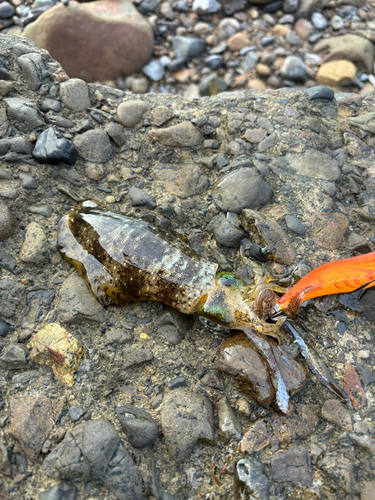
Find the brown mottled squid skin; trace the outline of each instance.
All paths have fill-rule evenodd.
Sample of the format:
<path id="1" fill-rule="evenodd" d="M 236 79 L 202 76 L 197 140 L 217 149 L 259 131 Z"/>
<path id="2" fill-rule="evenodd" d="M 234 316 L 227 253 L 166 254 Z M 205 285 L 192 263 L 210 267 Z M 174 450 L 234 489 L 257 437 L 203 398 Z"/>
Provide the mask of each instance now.
<path id="1" fill-rule="evenodd" d="M 279 320 L 276 324 L 267 323 L 264 319 L 275 305 L 276 297 L 272 291 L 281 288 L 274 285 L 258 281 L 255 285 L 249 287 L 238 277 L 231 273 L 217 273 L 217 264 L 206 262 L 188 246 L 184 237 L 157 227 L 143 220 L 114 213 L 92 200 L 87 200 L 71 210 L 60 222 L 58 230 L 58 247 L 61 254 L 86 280 L 92 292 L 102 305 L 124 306 L 130 303 L 151 300 L 167 304 L 186 314 L 194 313 L 230 330 L 237 329 L 243 330 L 250 337 L 267 359 L 276 390 L 283 385 L 273 354 L 263 335 L 277 336 L 283 320 Z M 278 400 L 281 410 L 287 412 L 288 394 L 283 394 Z M 280 405 L 282 397 L 284 402 Z"/>

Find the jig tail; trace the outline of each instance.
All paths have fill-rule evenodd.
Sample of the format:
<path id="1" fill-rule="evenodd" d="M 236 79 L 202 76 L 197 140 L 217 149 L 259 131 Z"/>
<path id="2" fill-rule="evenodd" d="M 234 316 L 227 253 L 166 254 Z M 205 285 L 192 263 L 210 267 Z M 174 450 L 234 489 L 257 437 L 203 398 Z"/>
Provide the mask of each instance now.
<path id="1" fill-rule="evenodd" d="M 346 259 L 334 261 L 323 265 L 310 272 L 304 277 L 286 293 L 278 299 L 275 312 L 282 312 L 290 316 L 295 315 L 301 303 L 306 300 L 321 296 L 342 293 L 349 293 L 358 290 L 366 289 L 375 285 L 375 252 L 370 253 Z"/>

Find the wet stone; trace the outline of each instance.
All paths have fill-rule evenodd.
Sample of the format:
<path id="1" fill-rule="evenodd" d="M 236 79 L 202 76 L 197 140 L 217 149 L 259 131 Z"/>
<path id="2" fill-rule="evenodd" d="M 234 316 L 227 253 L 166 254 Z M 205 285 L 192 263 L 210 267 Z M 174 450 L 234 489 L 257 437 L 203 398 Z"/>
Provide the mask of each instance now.
<path id="1" fill-rule="evenodd" d="M 261 462 L 252 457 L 239 459 L 235 467 L 235 473 L 234 486 L 237 499 L 245 499 L 256 498 L 259 500 L 269 500 L 271 492 L 271 484 L 266 475 L 265 470 Z"/>
<path id="2" fill-rule="evenodd" d="M 35 460 L 39 454 L 43 445 L 47 438 L 61 412 L 63 407 L 63 403 L 55 400 L 39 397 L 13 397 L 10 402 L 11 418 L 11 423 L 9 433 L 20 442 L 21 446 L 27 457 L 31 460 Z"/>
<path id="3" fill-rule="evenodd" d="M 169 343 L 176 345 L 180 343 L 193 325 L 193 320 L 190 315 L 186 315 L 181 313 L 175 309 L 171 308 L 165 311 L 158 317 L 156 321 L 156 325 L 159 331 L 166 339 Z"/>
<path id="4" fill-rule="evenodd" d="M 129 190 L 129 195 L 131 200 L 132 206 L 145 206 L 150 209 L 155 209 L 157 204 L 155 198 L 149 195 L 144 191 L 141 189 L 135 187 L 131 187 Z"/>
<path id="5" fill-rule="evenodd" d="M 142 488 L 142 478 L 131 457 L 123 445 L 117 432 L 112 424 L 105 417 L 86 422 L 80 423 L 67 433 L 62 442 L 55 447 L 44 461 L 43 466 L 48 476 L 57 477 L 71 481 L 97 481 L 110 488 L 113 493 L 123 500 L 139 500 L 143 499 Z"/>
<path id="6" fill-rule="evenodd" d="M 70 419 L 73 421 L 71 422 L 76 422 L 84 415 L 85 411 L 82 407 L 78 405 L 74 405 L 74 406 L 69 407 L 69 411 L 68 411 Z"/>
<path id="7" fill-rule="evenodd" d="M 212 404 L 209 399 L 202 395 L 195 393 L 184 388 L 180 388 L 169 392 L 164 396 L 161 413 L 161 424 L 166 444 L 170 453 L 177 463 L 180 463 L 189 457 L 191 452 L 198 441 L 204 442 L 212 445 L 214 441 L 213 412 Z"/>
<path id="8" fill-rule="evenodd" d="M 58 164 L 61 162 L 72 166 L 76 163 L 77 157 L 76 151 L 73 142 L 66 138 L 54 127 L 50 127 L 39 135 L 33 152 L 33 156 L 39 163 Z"/>
<path id="9" fill-rule="evenodd" d="M 288 450 L 278 450 L 272 457 L 271 461 L 272 473 L 272 479 L 276 482 L 290 482 L 294 484 L 299 484 L 302 486 L 312 486 L 312 473 L 311 458 L 306 448 L 299 446 L 291 446 Z"/>
<path id="10" fill-rule="evenodd" d="M 116 408 L 117 417 L 131 445 L 137 448 L 143 448 L 151 444 L 155 440 L 159 433 L 159 428 L 155 419 L 144 409 L 131 405 Z"/>
<path id="11" fill-rule="evenodd" d="M 224 397 L 217 402 L 217 407 L 219 423 L 219 428 L 222 441 L 226 443 L 236 440 L 237 441 L 241 439 L 242 433 L 242 427 L 240 422 L 235 413 L 231 407 L 226 397 Z"/>
<path id="12" fill-rule="evenodd" d="M 0 315 L 6 318 L 11 318 L 14 314 L 21 298 L 25 290 L 25 286 L 17 281 L 7 278 L 0 280 Z"/>
<path id="13" fill-rule="evenodd" d="M 268 218 L 259 212 L 254 210 L 247 210 L 242 211 L 242 219 L 246 228 L 254 234 L 258 234 L 261 244 L 267 248 L 274 261 L 281 264 L 290 265 L 295 262 L 296 253 L 292 241 L 278 223 Z"/>
<path id="14" fill-rule="evenodd" d="M 150 139 L 159 142 L 164 145 L 174 147 L 178 146 L 183 147 L 192 147 L 198 145 L 200 141 L 200 133 L 191 122 L 186 121 L 166 128 L 158 129 L 149 129 L 148 135 Z"/>
<path id="15" fill-rule="evenodd" d="M 293 232 L 299 235 L 303 235 L 306 231 L 304 226 L 300 220 L 294 216 L 292 215 L 286 215 L 285 217 L 285 221 L 288 228 L 289 229 Z"/>
<path id="16" fill-rule="evenodd" d="M 0 368 L 5 369 L 22 369 L 27 367 L 26 352 L 24 344 L 10 344 L 4 348 L 0 356 Z"/>
<path id="17" fill-rule="evenodd" d="M 117 108 L 117 117 L 121 124 L 127 128 L 131 128 L 138 124 L 140 121 L 144 112 L 148 109 L 148 104 L 140 100 L 129 100 L 131 101 L 122 102 Z"/>
<path id="18" fill-rule="evenodd" d="M 339 248 L 349 224 L 349 220 L 344 214 L 338 213 L 332 213 L 322 212 L 313 216 L 311 220 L 312 226 L 312 235 L 315 243 L 320 247 L 332 250 Z"/>
<path id="19" fill-rule="evenodd" d="M 32 349 L 30 356 L 33 361 L 40 364 L 44 364 L 48 366 L 52 366 L 53 372 L 60 381 L 70 386 L 74 384 L 77 370 L 83 356 L 83 351 L 81 346 L 77 339 L 67 331 L 59 325 L 55 323 L 50 323 L 34 335 L 30 343 Z"/>
<path id="20" fill-rule="evenodd" d="M 0 203 L 0 241 L 3 241 L 12 236 L 17 227 L 17 221 L 12 212 L 8 208 L 5 204 Z"/>
<path id="21" fill-rule="evenodd" d="M 103 308 L 99 303 L 92 295 L 89 291 L 85 282 L 81 277 L 75 274 L 71 274 L 63 283 L 60 289 L 58 304 L 57 308 L 58 316 L 63 323 L 70 323 L 75 321 L 90 320 L 96 322 L 101 322 L 103 319 Z"/>
<path id="22" fill-rule="evenodd" d="M 212 194 L 213 200 L 223 212 L 228 212 L 240 213 L 243 208 L 260 208 L 268 203 L 272 195 L 272 190 L 264 180 L 253 170 L 249 168 L 242 168 L 227 175 L 218 182 L 214 189 Z"/>
<path id="23" fill-rule="evenodd" d="M 83 111 L 90 107 L 91 103 L 89 97 L 88 87 L 87 83 L 82 80 L 74 78 L 61 83 L 60 84 L 60 96 L 65 106 L 71 110 L 78 112 Z"/>
<path id="24" fill-rule="evenodd" d="M 79 156 L 83 159 L 92 162 L 105 163 L 110 160 L 114 153 L 108 135 L 101 129 L 93 129 L 76 136 L 73 141 L 75 147 Z"/>
<path id="25" fill-rule="evenodd" d="M 21 261 L 25 263 L 31 264 L 35 264 L 39 265 L 45 263 L 48 258 L 48 246 L 46 236 L 43 229 L 40 225 L 35 222 L 31 222 L 26 228 L 25 239 L 21 249 L 20 256 Z"/>

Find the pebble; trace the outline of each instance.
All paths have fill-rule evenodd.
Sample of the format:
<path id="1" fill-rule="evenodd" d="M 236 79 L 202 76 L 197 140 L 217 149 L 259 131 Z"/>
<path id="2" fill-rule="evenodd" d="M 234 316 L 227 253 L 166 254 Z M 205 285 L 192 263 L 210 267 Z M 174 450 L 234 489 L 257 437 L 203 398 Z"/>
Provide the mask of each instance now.
<path id="1" fill-rule="evenodd" d="M 75 423 L 76 422 L 84 415 L 85 411 L 81 406 L 77 405 L 70 406 L 68 411 L 70 419 Z"/>
<path id="2" fill-rule="evenodd" d="M 102 307 L 89 291 L 85 282 L 78 274 L 73 274 L 65 279 L 62 284 L 60 289 L 57 309 L 58 317 L 62 323 L 70 323 L 82 320 L 87 320 L 97 322 L 103 321 L 103 309 Z"/>
<path id="3" fill-rule="evenodd" d="M 147 208 L 152 209 L 156 208 L 157 204 L 155 198 L 149 195 L 144 191 L 141 189 L 135 187 L 131 187 L 129 190 L 129 196 L 131 200 L 132 206 L 146 206 Z"/>
<path id="4" fill-rule="evenodd" d="M 62 382 L 70 386 L 74 384 L 78 367 L 83 357 L 83 350 L 77 339 L 57 323 L 50 323 L 34 335 L 30 343 L 32 350 L 29 357 L 35 362 L 42 365 L 52 366 L 54 375 Z"/>
<path id="5" fill-rule="evenodd" d="M 224 443 L 228 443 L 232 441 L 240 441 L 242 434 L 242 427 L 240 422 L 230 405 L 228 400 L 225 396 L 218 401 L 217 406 L 220 436 Z"/>
<path id="6" fill-rule="evenodd" d="M 139 449 L 148 446 L 153 443 L 159 434 L 159 428 L 156 421 L 145 409 L 131 405 L 126 405 L 128 406 L 116 407 L 116 413 L 117 417 L 131 445 Z"/>
<path id="7" fill-rule="evenodd" d="M 168 164 L 155 166 L 153 170 L 153 177 L 164 185 L 167 192 L 172 195 L 180 197 L 184 199 L 201 193 L 208 187 L 209 183 L 207 177 L 204 175 L 202 170 L 195 164 L 188 163 L 183 165 L 170 165 Z"/>
<path id="8" fill-rule="evenodd" d="M 306 448 L 299 446 L 292 446 L 285 450 L 280 450 L 273 454 L 271 460 L 272 477 L 273 481 L 281 483 L 289 482 L 303 486 L 312 486 L 312 473 L 311 458 Z"/>
<path id="9" fill-rule="evenodd" d="M 7 278 L 3 278 L 0 282 L 0 316 L 7 318 L 12 318 L 21 299 L 24 293 L 25 289 L 24 285 L 14 280 Z"/>
<path id="10" fill-rule="evenodd" d="M 220 9 L 221 5 L 215 0 L 194 0 L 193 3 L 192 7 L 192 11 L 200 15 L 215 13 L 216 12 Z"/>
<path id="11" fill-rule="evenodd" d="M 0 3 L 0 19 L 7 19 L 12 18 L 15 14 L 15 10 L 13 6 L 8 2 L 6 1 L 4 1 Z"/>
<path id="12" fill-rule="evenodd" d="M 40 163 L 56 164 L 63 163 L 72 166 L 76 163 L 77 155 L 73 142 L 66 138 L 54 127 L 49 127 L 39 135 L 32 154 L 35 159 Z"/>
<path id="13" fill-rule="evenodd" d="M 163 125 L 174 117 L 174 113 L 172 110 L 165 106 L 158 106 L 153 110 L 151 114 L 152 116 L 152 124 L 156 126 L 160 126 Z"/>
<path id="14" fill-rule="evenodd" d="M 306 78 L 306 68 L 304 62 L 296 56 L 288 56 L 285 60 L 280 70 L 281 75 L 286 78 L 296 81 L 304 81 Z"/>
<path id="15" fill-rule="evenodd" d="M 249 73 L 256 67 L 259 60 L 259 58 L 255 52 L 251 51 L 250 50 L 245 56 L 241 62 L 241 68 L 247 72 L 249 72 Z"/>
<path id="16" fill-rule="evenodd" d="M 105 336 L 107 345 L 112 344 L 117 344 L 122 345 L 128 343 L 132 341 L 133 337 L 132 333 L 122 328 L 114 328 L 107 330 Z"/>
<path id="17" fill-rule="evenodd" d="M 311 88 L 305 90 L 305 92 L 308 96 L 309 101 L 317 99 L 322 99 L 333 100 L 334 98 L 334 92 L 331 88 L 324 86 L 316 86 L 312 87 L 309 87 Z"/>
<path id="18" fill-rule="evenodd" d="M 48 476 L 59 476 L 65 480 L 82 482 L 91 481 L 97 481 L 110 488 L 115 495 L 125 500 L 139 500 L 143 499 L 142 486 L 142 477 L 133 460 L 122 443 L 114 426 L 105 418 L 100 418 L 80 423 L 67 432 L 62 442 L 55 446 L 43 462 L 43 466 Z M 116 462 L 112 463 L 115 456 Z"/>
<path id="19" fill-rule="evenodd" d="M 19 256 L 22 262 L 30 264 L 34 264 L 39 265 L 45 263 L 48 259 L 48 248 L 47 241 L 45 233 L 43 229 L 37 222 L 32 222 L 26 226 L 25 238 Z"/>
<path id="20" fill-rule="evenodd" d="M 41 397 L 15 397 L 11 399 L 10 403 L 11 421 L 9 431 L 10 435 L 21 443 L 22 449 L 29 460 L 34 461 L 38 456 L 47 438 L 62 410 L 64 404 L 60 401 Z"/>
<path id="21" fill-rule="evenodd" d="M 136 345 L 130 347 L 125 347 L 122 352 L 123 361 L 122 362 L 122 369 L 125 370 L 134 366 L 136 366 L 152 360 L 154 356 L 151 350 L 147 349 L 142 346 Z"/>
<path id="22" fill-rule="evenodd" d="M 49 489 L 39 493 L 38 500 L 58 500 L 62 499 L 71 500 L 77 500 L 77 491 L 75 487 L 71 485 L 61 482 L 62 483 L 56 484 Z"/>
<path id="23" fill-rule="evenodd" d="M 173 147 L 177 146 L 188 147 L 196 146 L 200 141 L 200 135 L 199 131 L 195 128 L 191 122 L 186 121 L 166 128 L 160 129 L 149 129 L 148 135 L 151 140 L 159 142 L 164 145 Z"/>
<path id="24" fill-rule="evenodd" d="M 236 464 L 235 469 L 235 490 L 237 498 L 248 498 L 255 497 L 260 500 L 269 500 L 271 493 L 271 483 L 267 477 L 264 467 L 260 461 L 252 457 L 240 459 Z"/>
<path id="25" fill-rule="evenodd" d="M 158 330 L 166 339 L 170 343 L 176 345 L 182 341 L 186 334 L 191 328 L 193 323 L 192 317 L 181 313 L 175 309 L 169 308 L 165 311 L 157 318 L 156 323 Z"/>
<path id="26" fill-rule="evenodd" d="M 13 214 L 5 204 L 0 203 L 0 241 L 3 241 L 11 237 L 14 233 L 17 227 L 17 221 Z"/>
<path id="27" fill-rule="evenodd" d="M 14 121 L 21 132 L 28 132 L 31 130 L 37 130 L 44 125 L 44 121 L 34 102 L 30 99 L 17 97 L 5 98 L 4 100 L 9 118 Z"/>
<path id="28" fill-rule="evenodd" d="M 336 15 L 331 19 L 331 21 L 330 23 L 333 30 L 337 31 L 343 28 L 344 26 L 344 22 L 342 18 L 340 16 Z"/>
<path id="29" fill-rule="evenodd" d="M 199 90 L 201 95 L 204 96 L 212 95 L 216 95 L 226 90 L 228 86 L 226 82 L 221 78 L 214 74 L 212 74 L 202 80 L 199 85 Z"/>
<path id="30" fill-rule="evenodd" d="M 83 133 L 74 137 L 73 143 L 79 156 L 83 159 L 91 162 L 106 163 L 112 158 L 114 152 L 107 134 L 101 129 L 93 129 Z"/>
<path id="31" fill-rule="evenodd" d="M 21 70 L 29 88 L 33 91 L 37 91 L 41 86 L 43 82 L 43 78 L 48 72 L 42 57 L 39 53 L 29 53 L 21 56 L 17 58 L 17 63 Z M 0 11 L 1 9 L 1 4 L 0 5 Z"/>
<path id="32" fill-rule="evenodd" d="M 11 325 L 4 321 L 5 320 L 0 319 L 0 337 L 5 338 L 12 329 Z"/>
<path id="33" fill-rule="evenodd" d="M 322 30 L 326 28 L 328 24 L 328 23 L 325 17 L 319 12 L 314 12 L 311 18 L 312 23 L 316 29 Z"/>
<path id="34" fill-rule="evenodd" d="M 216 185 L 212 196 L 215 203 L 222 211 L 229 212 L 240 213 L 243 208 L 260 208 L 268 203 L 272 195 L 272 190 L 264 180 L 253 170 L 249 168 L 243 168 L 225 175 Z"/>
<path id="35" fill-rule="evenodd" d="M 173 379 L 168 382 L 168 388 L 171 390 L 173 390 L 180 387 L 187 387 L 187 383 L 185 377 L 183 376 L 179 376 Z"/>
<path id="36" fill-rule="evenodd" d="M 198 441 L 209 442 L 213 443 L 214 437 L 213 406 L 209 399 L 202 395 L 193 392 L 185 388 L 178 388 L 169 392 L 164 396 L 161 411 L 161 422 L 162 430 L 168 450 L 177 463 L 180 463 L 187 459 Z M 193 420 L 190 415 L 194 415 Z"/>
<path id="37" fill-rule="evenodd" d="M 316 80 L 318 84 L 339 87 L 346 85 L 354 81 L 357 71 L 356 67 L 351 61 L 345 60 L 338 60 L 334 61 L 327 62 L 321 65 L 316 75 Z"/>
<path id="38" fill-rule="evenodd" d="M 63 103 L 67 108 L 76 112 L 84 111 L 91 106 L 89 95 L 87 82 L 77 78 L 73 78 L 61 83 L 60 84 L 59 91 L 60 97 Z"/>
<path id="39" fill-rule="evenodd" d="M 27 367 L 26 353 L 25 350 L 24 345 L 18 344 L 12 344 L 5 347 L 2 352 L 0 356 L 0 366 L 3 370 L 10 369 L 23 369 Z"/>
<path id="40" fill-rule="evenodd" d="M 157 60 L 153 60 L 143 67 L 142 70 L 145 75 L 153 81 L 159 81 L 163 78 L 165 71 L 163 65 Z"/>
<path id="41" fill-rule="evenodd" d="M 292 215 L 286 215 L 285 217 L 285 221 L 288 228 L 289 229 L 293 232 L 299 235 L 301 235 L 305 234 L 306 230 L 304 226 L 300 220 L 294 216 Z"/>
<path id="42" fill-rule="evenodd" d="M 238 248 L 241 241 L 243 237 L 243 232 L 236 228 L 233 224 L 230 219 L 227 219 L 222 213 L 214 217 L 210 223 L 210 227 L 212 227 L 212 231 L 215 237 L 216 242 L 221 245 L 227 248 Z"/>
<path id="43" fill-rule="evenodd" d="M 128 128 L 131 128 L 138 124 L 141 119 L 144 112 L 148 109 L 148 104 L 140 100 L 131 100 L 120 103 L 117 109 L 117 117 L 121 124 Z"/>
<path id="44" fill-rule="evenodd" d="M 204 39 L 200 38 L 193 38 L 182 36 L 175 36 L 172 40 L 172 47 L 174 52 L 177 59 L 184 62 L 188 62 L 193 59 L 203 56 L 206 50 L 206 43 Z M 169 68 L 171 71 L 173 69 Z"/>
<path id="45" fill-rule="evenodd" d="M 239 51 L 251 45 L 251 41 L 246 32 L 238 32 L 231 36 L 227 41 L 228 49 L 231 51 Z"/>

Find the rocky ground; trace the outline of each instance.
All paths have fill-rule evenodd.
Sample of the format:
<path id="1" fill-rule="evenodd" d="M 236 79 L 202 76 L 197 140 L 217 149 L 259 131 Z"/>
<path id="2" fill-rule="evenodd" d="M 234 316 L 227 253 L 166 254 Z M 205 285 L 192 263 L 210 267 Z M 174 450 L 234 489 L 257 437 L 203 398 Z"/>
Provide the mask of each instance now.
<path id="1" fill-rule="evenodd" d="M 157 303 L 143 303 L 124 308 L 102 307 L 91 295 L 84 281 L 57 252 L 57 227 L 61 217 L 81 200 L 96 199 L 113 211 L 140 216 L 186 235 L 193 247 L 206 259 L 218 263 L 222 270 L 235 270 L 250 284 L 253 269 L 239 257 L 240 240 L 248 237 L 250 253 L 261 258 L 256 244 L 267 244 L 272 254 L 261 265 L 276 276 L 290 271 L 296 279 L 320 264 L 372 250 L 375 239 L 374 222 L 374 94 L 334 93 L 329 88 L 248 90 L 188 102 L 174 95 L 152 94 L 137 96 L 112 88 L 68 78 L 58 63 L 27 39 L 0 35 L 0 267 L 0 388 L 0 442 L 1 499 L 113 499 L 284 498 L 373 499 L 375 482 L 373 310 L 374 293 L 316 299 L 301 309 L 294 324 L 325 361 L 341 386 L 351 392 L 351 401 L 344 405 L 307 373 L 301 358 L 289 362 L 279 354 L 287 382 L 294 392 L 295 413 L 287 418 L 272 410 L 274 393 L 261 358 L 243 338 L 209 330 L 195 318 L 184 316 Z"/>
<path id="2" fill-rule="evenodd" d="M 34 40 L 40 48 L 45 48 L 59 61 L 70 77 L 78 77 L 90 82 L 96 81 L 136 93 L 172 93 L 191 99 L 201 96 L 214 95 L 225 90 L 258 89 L 275 89 L 283 87 L 307 88 L 319 84 L 338 87 L 363 94 L 374 89 L 375 81 L 374 73 L 375 7 L 373 0 L 261 0 L 255 5 L 243 0 L 231 0 L 219 2 L 215 0 L 143 0 L 132 3 L 126 0 L 79 3 L 51 0 L 6 0 L 0 3 L 0 28 L 4 34 L 22 34 Z"/>

